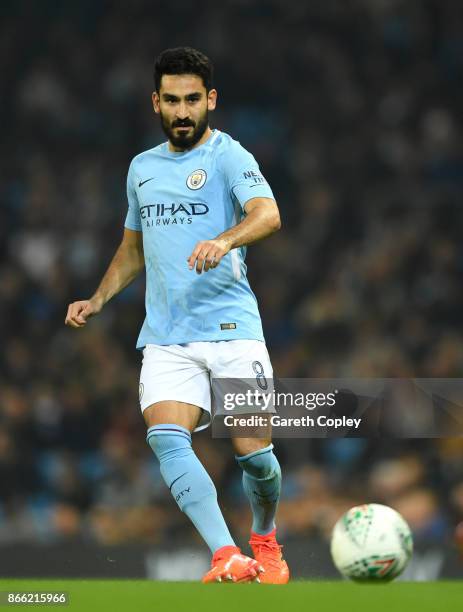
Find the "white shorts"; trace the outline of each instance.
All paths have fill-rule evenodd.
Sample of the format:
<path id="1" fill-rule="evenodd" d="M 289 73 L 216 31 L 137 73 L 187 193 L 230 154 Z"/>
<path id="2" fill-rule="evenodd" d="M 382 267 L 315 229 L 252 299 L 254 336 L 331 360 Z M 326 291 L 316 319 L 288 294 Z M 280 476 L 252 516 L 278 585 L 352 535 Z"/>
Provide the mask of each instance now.
<path id="1" fill-rule="evenodd" d="M 239 340 L 207 342 L 194 342 L 185 344 L 167 345 L 147 344 L 143 351 L 143 358 L 140 379 L 139 399 L 142 412 L 156 402 L 172 400 L 194 404 L 202 409 L 202 415 L 195 431 L 199 431 L 209 426 L 211 422 L 211 378 L 256 379 L 256 361 L 259 365 L 258 371 L 268 379 L 272 379 L 273 372 L 266 345 L 263 341 L 238 339 Z"/>

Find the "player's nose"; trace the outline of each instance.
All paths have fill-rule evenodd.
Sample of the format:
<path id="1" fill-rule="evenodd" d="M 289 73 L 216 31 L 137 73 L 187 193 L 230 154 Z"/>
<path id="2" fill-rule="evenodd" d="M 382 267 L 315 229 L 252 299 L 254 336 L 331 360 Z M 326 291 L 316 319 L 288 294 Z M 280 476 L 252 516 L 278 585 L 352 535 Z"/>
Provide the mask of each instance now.
<path id="1" fill-rule="evenodd" d="M 189 116 L 189 110 L 187 106 L 184 102 L 181 102 L 178 106 L 177 108 L 176 117 L 181 120 L 187 119 Z"/>

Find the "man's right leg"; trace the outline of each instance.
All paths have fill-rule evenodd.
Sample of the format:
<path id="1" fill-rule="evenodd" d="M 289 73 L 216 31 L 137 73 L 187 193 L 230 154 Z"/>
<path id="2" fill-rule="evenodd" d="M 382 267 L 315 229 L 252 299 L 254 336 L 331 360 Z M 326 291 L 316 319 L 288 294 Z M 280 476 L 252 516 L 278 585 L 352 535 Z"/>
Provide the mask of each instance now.
<path id="1" fill-rule="evenodd" d="M 201 408 L 192 404 L 169 400 L 157 402 L 146 408 L 143 413 L 147 429 L 147 441 L 160 463 L 160 468 L 163 478 L 180 508 L 190 519 L 211 550 L 213 557 L 212 568 L 203 579 L 204 582 L 227 580 L 244 581 L 257 577 L 259 565 L 253 560 L 243 555 L 233 541 L 218 504 L 216 489 L 210 477 L 192 449 L 191 440 L 191 433 L 197 426 L 201 416 Z"/>
<path id="2" fill-rule="evenodd" d="M 161 401 L 145 409 L 144 416 L 147 427 L 147 441 L 160 463 L 161 474 L 179 507 L 191 520 L 213 553 L 221 547 L 235 545 L 218 505 L 216 489 L 210 477 L 193 450 L 191 442 L 191 432 L 197 427 L 201 414 L 201 409 L 191 404 L 173 401 Z"/>

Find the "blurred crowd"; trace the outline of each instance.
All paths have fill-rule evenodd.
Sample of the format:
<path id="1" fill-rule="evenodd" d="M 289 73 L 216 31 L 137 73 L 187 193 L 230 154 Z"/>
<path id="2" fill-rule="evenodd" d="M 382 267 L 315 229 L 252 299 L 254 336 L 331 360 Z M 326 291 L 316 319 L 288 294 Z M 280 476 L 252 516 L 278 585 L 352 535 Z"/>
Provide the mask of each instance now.
<path id="1" fill-rule="evenodd" d="M 134 344 L 144 315 L 144 281 L 139 278 L 81 331 L 63 326 L 68 303 L 91 296 L 121 238 L 126 209 L 125 177 L 132 156 L 165 140 L 150 104 L 154 58 L 163 48 L 187 44 L 205 51 L 214 61 L 219 100 L 210 124 L 231 134 L 255 155 L 276 196 L 282 215 L 282 231 L 248 250 L 249 278 L 258 299 L 275 372 L 280 377 L 460 377 L 463 367 L 462 309 L 463 145 L 463 5 L 453 0 L 321 0 L 288 3 L 281 0 L 111 1 L 3 0 L 0 10 L 0 70 L 5 93 L 0 97 L 2 163 L 0 173 L 0 542 L 51 542 L 76 539 L 101 543 L 190 541 L 198 538 L 171 498 L 147 443 L 137 397 L 140 360 Z M 325 537 L 340 514 L 352 504 L 373 500 L 393 505 L 408 519 L 418 540 L 441 542 L 463 516 L 463 440 L 457 438 L 436 440 L 284 440 L 275 442 L 285 475 L 279 518 L 281 536 L 320 534 Z M 246 539 L 249 512 L 229 443 L 204 433 L 196 435 L 196 448 L 217 485 L 224 513 L 238 536 Z"/>

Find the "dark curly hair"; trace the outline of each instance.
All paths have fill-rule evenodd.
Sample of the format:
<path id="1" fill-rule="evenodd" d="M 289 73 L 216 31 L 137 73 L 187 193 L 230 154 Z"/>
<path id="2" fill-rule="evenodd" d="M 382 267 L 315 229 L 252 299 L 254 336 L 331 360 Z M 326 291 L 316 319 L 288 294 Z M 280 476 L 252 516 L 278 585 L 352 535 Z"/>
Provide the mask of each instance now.
<path id="1" fill-rule="evenodd" d="M 213 65 L 210 59 L 201 52 L 190 47 L 178 47 L 164 50 L 157 58 L 155 62 L 154 77 L 155 90 L 159 93 L 162 75 L 167 74 L 173 75 L 188 74 L 200 76 L 208 93 L 212 87 L 213 73 Z"/>

